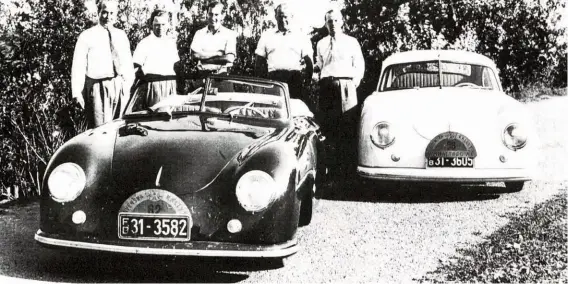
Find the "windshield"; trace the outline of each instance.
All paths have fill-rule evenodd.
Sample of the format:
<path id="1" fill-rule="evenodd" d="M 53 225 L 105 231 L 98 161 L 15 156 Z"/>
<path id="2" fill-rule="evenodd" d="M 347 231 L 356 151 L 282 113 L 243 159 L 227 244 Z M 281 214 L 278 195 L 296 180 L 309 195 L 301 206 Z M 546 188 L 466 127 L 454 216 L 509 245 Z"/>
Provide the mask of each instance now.
<path id="1" fill-rule="evenodd" d="M 206 81 L 200 80 L 194 80 L 185 84 L 182 91 L 178 90 L 178 94 L 166 97 L 149 106 L 146 93 L 136 91 L 124 115 L 148 115 L 166 113 L 170 115 L 189 112 L 223 114 L 234 117 L 245 117 L 265 119 L 285 119 L 289 117 L 285 100 L 285 91 L 281 85 L 256 81 L 251 79 L 227 77 L 218 78 L 214 77 Z"/>
<path id="2" fill-rule="evenodd" d="M 383 73 L 380 86 L 380 91 L 386 91 L 417 88 L 440 87 L 456 87 L 479 88 L 493 90 L 499 90 L 498 82 L 492 69 L 485 66 L 463 63 L 459 63 L 443 61 L 431 61 L 427 62 L 418 62 L 398 64 L 388 66 Z"/>
<path id="3" fill-rule="evenodd" d="M 277 119 L 288 118 L 288 114 L 285 101 L 285 90 L 279 85 L 263 82 L 248 81 L 241 79 L 219 78 L 212 78 L 209 83 L 208 90 L 205 99 L 206 112 L 218 112 L 237 116 L 272 119 Z"/>

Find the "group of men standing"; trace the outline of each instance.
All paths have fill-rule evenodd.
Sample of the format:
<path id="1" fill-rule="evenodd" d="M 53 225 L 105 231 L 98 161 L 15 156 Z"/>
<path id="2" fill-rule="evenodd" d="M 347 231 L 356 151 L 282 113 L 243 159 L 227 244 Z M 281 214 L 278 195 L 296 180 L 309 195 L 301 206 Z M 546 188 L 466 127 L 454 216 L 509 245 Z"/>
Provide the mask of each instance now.
<path id="1" fill-rule="evenodd" d="M 352 143 L 356 134 L 356 123 L 358 116 L 358 104 L 356 90 L 364 74 L 365 64 L 359 43 L 356 39 L 342 32 L 343 21 L 341 13 L 333 8 L 325 13 L 325 25 L 329 35 L 317 42 L 315 65 L 312 57 L 314 53 L 309 37 L 295 30 L 292 25 L 294 16 L 289 5 L 281 3 L 275 10 L 277 29 L 263 32 L 255 52 L 255 71 L 257 76 L 288 83 L 291 98 L 306 100 L 305 87 L 315 73 L 320 73 L 317 118 L 332 147 L 337 151 L 337 162 L 354 157 L 356 148 Z M 79 36 L 74 53 L 72 72 L 72 96 L 84 108 L 88 128 L 96 127 L 121 116 L 132 91 L 144 93 L 149 107 L 164 97 L 175 94 L 179 60 L 175 41 L 165 35 L 169 18 L 166 12 L 154 11 L 151 16 L 152 33 L 138 44 L 132 57 L 130 50 L 130 44 L 124 31 L 114 27 L 118 6 L 117 0 L 101 0 L 98 4 L 98 24 L 86 30 Z M 211 74 L 225 74 L 229 72 L 236 57 L 236 33 L 222 26 L 225 5 L 214 1 L 208 7 L 207 13 L 208 25 L 196 32 L 191 45 L 191 57 L 196 60 L 199 78 Z"/>

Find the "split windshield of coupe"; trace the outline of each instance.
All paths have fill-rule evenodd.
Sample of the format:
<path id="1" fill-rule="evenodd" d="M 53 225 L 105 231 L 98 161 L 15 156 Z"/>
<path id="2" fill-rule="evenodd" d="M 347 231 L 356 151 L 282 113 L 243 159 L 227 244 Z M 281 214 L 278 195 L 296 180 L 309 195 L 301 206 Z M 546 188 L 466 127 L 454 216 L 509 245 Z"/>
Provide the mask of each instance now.
<path id="1" fill-rule="evenodd" d="M 428 61 L 426 62 L 418 62 L 398 64 L 391 65 L 386 68 L 381 79 L 379 91 L 389 91 L 407 89 L 425 88 L 434 87 L 465 87 L 492 90 L 499 90 L 499 84 L 493 71 L 489 68 L 485 66 L 445 61 Z"/>

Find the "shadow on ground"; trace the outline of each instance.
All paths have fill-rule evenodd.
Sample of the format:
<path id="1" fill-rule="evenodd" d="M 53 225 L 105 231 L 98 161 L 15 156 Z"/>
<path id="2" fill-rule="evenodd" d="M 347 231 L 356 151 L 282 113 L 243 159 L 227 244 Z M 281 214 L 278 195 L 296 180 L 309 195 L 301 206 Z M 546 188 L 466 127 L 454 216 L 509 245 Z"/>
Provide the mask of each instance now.
<path id="1" fill-rule="evenodd" d="M 70 253 L 63 251 L 52 251 L 39 260 L 38 269 L 40 273 L 54 280 L 69 281 L 75 282 L 79 279 L 85 282 L 140 282 L 153 283 L 176 282 L 191 283 L 200 282 L 231 283 L 245 280 L 249 277 L 247 272 L 282 268 L 282 261 L 278 260 L 256 259 L 205 258 L 183 257 L 167 257 L 124 255 L 95 252 Z"/>
<path id="2" fill-rule="evenodd" d="M 322 199 L 344 201 L 387 203 L 431 203 L 454 202 L 473 201 L 490 200 L 499 198 L 501 194 L 508 192 L 502 183 L 480 184 L 471 184 L 435 183 L 388 182 L 380 182 L 357 179 L 354 178 L 349 180 L 345 179 L 338 179 L 326 182 L 322 195 Z"/>

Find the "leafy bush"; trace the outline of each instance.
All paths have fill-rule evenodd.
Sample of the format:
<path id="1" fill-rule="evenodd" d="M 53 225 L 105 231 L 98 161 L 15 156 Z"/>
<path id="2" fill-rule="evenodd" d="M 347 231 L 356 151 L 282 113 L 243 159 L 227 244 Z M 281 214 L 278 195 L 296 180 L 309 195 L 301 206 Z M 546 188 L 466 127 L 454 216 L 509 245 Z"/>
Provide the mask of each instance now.
<path id="1" fill-rule="evenodd" d="M 67 95 L 70 89 L 69 73 L 76 35 L 87 26 L 88 22 L 67 15 L 83 13 L 84 7 L 81 0 L 49 0 L 43 1 L 31 0 L 24 2 L 14 2 L 13 13 L 5 15 L 7 24 L 2 28 L 0 40 L 1 59 L 0 70 L 0 87 L 0 104 L 2 108 L 0 115 L 2 154 L 0 158 L 2 195 L 9 198 L 17 198 L 21 195 L 28 196 L 38 193 L 43 170 L 50 157 L 61 143 L 81 130 L 80 116 L 69 103 Z M 58 123 L 62 117 L 56 112 L 61 109 L 68 109 L 69 114 L 74 115 L 74 123 L 63 132 Z"/>
<path id="2" fill-rule="evenodd" d="M 484 54 L 496 62 L 505 89 L 509 91 L 518 91 L 524 86 L 540 83 L 553 87 L 566 87 L 566 43 L 559 44 L 559 38 L 565 36 L 565 30 L 554 27 L 562 15 L 556 13 L 566 3 L 557 0 L 537 1 L 490 0 L 486 1 L 472 0 L 450 1 L 382 1 L 363 0 L 359 1 L 346 1 L 345 14 L 348 33 L 360 40 L 366 61 L 367 69 L 360 91 L 365 95 L 370 94 L 376 87 L 382 60 L 396 52 L 417 49 L 464 49 Z"/>

